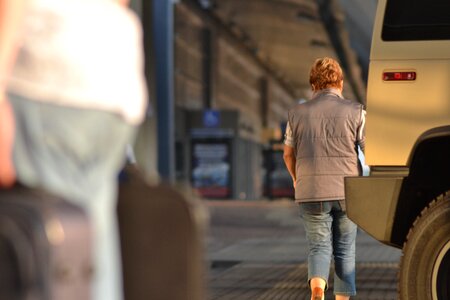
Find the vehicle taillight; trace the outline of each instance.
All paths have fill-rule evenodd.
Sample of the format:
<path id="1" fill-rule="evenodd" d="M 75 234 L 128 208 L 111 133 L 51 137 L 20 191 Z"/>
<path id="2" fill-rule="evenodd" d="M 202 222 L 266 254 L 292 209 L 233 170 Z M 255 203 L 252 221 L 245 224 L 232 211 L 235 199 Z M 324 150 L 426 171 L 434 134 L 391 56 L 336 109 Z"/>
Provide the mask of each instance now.
<path id="1" fill-rule="evenodd" d="M 407 72 L 383 72 L 383 81 L 412 81 L 416 80 L 417 74 L 416 76 L 416 72 L 409 71 Z"/>

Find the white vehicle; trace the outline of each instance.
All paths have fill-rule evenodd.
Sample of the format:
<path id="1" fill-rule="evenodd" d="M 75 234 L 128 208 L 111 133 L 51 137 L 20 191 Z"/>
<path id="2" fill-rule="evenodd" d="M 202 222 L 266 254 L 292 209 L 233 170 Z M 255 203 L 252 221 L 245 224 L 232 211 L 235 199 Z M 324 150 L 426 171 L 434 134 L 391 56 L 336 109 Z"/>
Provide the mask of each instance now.
<path id="1" fill-rule="evenodd" d="M 399 273 L 399 300 L 450 300 L 450 0 L 379 0 L 373 34 L 370 62 L 367 98 L 366 141 L 366 163 L 371 167 L 370 176 L 346 178 L 346 191 L 348 214 L 360 227 L 380 241 L 403 250 Z"/>

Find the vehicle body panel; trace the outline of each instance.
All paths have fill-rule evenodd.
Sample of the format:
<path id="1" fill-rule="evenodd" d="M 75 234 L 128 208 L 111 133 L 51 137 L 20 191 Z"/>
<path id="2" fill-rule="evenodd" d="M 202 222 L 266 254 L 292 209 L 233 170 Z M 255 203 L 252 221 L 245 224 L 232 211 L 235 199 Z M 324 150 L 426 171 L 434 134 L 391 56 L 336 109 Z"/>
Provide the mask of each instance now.
<path id="1" fill-rule="evenodd" d="M 380 0 L 374 27 L 372 42 L 371 59 L 369 70 L 369 79 L 367 95 L 366 146 L 366 161 L 368 165 L 406 165 L 413 146 L 420 135 L 428 129 L 450 124 L 450 87 L 448 83 L 450 79 L 450 41 L 383 41 L 381 35 L 386 0 Z M 383 81 L 383 72 L 399 72 L 401 71 L 411 71 L 416 72 L 416 80 L 410 81 Z"/>

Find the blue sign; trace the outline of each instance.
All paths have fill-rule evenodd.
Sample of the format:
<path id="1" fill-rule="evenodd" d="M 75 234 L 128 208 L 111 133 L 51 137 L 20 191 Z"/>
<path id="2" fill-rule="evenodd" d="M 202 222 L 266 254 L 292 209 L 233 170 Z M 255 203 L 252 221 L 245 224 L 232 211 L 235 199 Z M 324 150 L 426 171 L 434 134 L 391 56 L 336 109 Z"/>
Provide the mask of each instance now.
<path id="1" fill-rule="evenodd" d="M 203 126 L 206 127 L 218 127 L 220 124 L 220 112 L 216 110 L 205 110 L 203 113 Z"/>

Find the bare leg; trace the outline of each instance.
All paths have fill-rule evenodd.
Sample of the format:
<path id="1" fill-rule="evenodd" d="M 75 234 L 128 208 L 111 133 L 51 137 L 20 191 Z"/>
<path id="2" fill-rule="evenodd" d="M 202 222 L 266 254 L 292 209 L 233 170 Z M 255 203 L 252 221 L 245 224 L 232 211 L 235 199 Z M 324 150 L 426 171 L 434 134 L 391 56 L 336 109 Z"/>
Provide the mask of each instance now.
<path id="1" fill-rule="evenodd" d="M 350 298 L 350 296 L 338 295 L 336 295 L 335 298 L 335 300 L 349 300 Z"/>
<path id="2" fill-rule="evenodd" d="M 326 286 L 326 282 L 323 278 L 317 277 L 313 277 L 310 281 L 310 285 L 312 296 L 311 300 L 318 300 L 318 298 L 317 297 L 313 297 L 317 295 L 317 289 L 321 289 L 321 295 L 322 295 L 320 300 L 324 299 L 324 295 L 323 291 L 324 291 Z"/>

